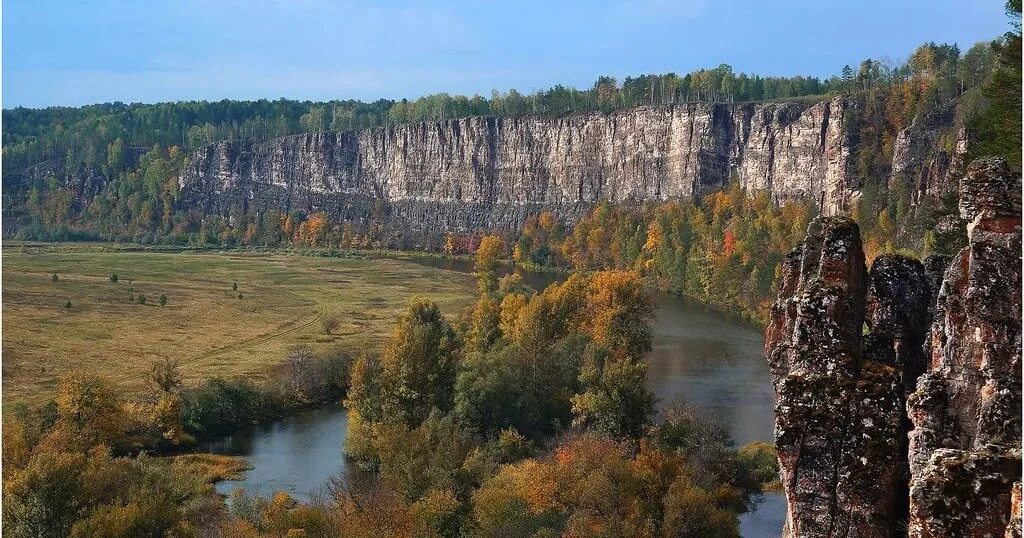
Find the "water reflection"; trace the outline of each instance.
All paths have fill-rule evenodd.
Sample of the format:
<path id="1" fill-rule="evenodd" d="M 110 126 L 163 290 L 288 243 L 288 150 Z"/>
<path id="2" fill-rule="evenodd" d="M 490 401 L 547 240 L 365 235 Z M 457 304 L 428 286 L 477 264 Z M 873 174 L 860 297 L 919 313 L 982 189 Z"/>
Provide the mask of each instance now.
<path id="1" fill-rule="evenodd" d="M 226 495 L 236 488 L 244 488 L 247 493 L 268 496 L 278 491 L 285 491 L 296 499 L 307 501 L 313 492 L 322 488 L 330 477 L 350 471 L 351 464 L 343 457 L 342 446 L 347 430 L 348 419 L 343 407 L 338 405 L 304 411 L 271 424 L 253 427 L 205 445 L 204 450 L 213 453 L 240 456 L 245 458 L 253 468 L 247 472 L 242 480 L 218 482 L 217 491 Z"/>
<path id="2" fill-rule="evenodd" d="M 773 400 L 768 368 L 762 356 L 762 338 L 756 326 L 669 295 L 658 294 L 654 297 L 657 313 L 653 325 L 654 349 L 648 359 L 648 383 L 652 391 L 660 400 L 658 405 L 665 406 L 677 397 L 698 406 L 718 419 L 731 432 L 738 445 L 772 439 L 773 418 L 772 414 Z"/>

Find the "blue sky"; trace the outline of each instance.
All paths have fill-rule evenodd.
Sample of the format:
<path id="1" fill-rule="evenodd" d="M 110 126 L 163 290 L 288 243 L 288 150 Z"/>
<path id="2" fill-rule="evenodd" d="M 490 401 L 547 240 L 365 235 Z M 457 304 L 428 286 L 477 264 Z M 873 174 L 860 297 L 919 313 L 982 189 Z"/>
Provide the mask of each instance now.
<path id="1" fill-rule="evenodd" d="M 728 62 L 735 70 L 768 75 L 829 75 L 868 56 L 901 61 L 918 45 L 927 41 L 959 43 L 963 51 L 979 40 L 990 40 L 1009 29 L 1001 2 L 988 0 L 817 0 L 734 0 L 511 1 L 445 2 L 290 0 L 77 1 L 9 0 L 3 2 L 3 106 L 77 105 L 109 101 L 140 102 L 230 98 L 363 99 L 412 97 L 437 92 L 489 95 L 491 88 L 530 90 L 559 84 L 588 87 L 599 74 L 622 77 L 641 73 L 684 72 Z"/>

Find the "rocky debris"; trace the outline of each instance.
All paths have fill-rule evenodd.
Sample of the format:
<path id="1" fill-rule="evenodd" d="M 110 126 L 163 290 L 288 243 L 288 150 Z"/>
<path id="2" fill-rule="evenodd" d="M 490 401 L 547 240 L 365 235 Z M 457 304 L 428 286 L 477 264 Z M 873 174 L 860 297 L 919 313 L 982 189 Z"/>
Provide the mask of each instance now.
<path id="1" fill-rule="evenodd" d="M 701 103 L 639 107 L 610 113 L 589 113 L 563 117 L 474 118 L 383 127 L 349 133 L 315 133 L 284 137 L 263 142 L 227 141 L 197 149 L 179 179 L 182 205 L 225 217 L 235 210 L 325 211 L 334 218 L 358 222 L 368 219 L 379 201 L 388 205 L 388 218 L 409 229 L 464 230 L 518 227 L 526 217 L 546 208 L 565 220 L 574 220 L 600 200 L 629 203 L 691 197 L 719 190 L 736 176 L 747 188 L 769 190 L 776 201 L 802 197 L 823 200 L 827 212 L 839 211 L 848 198 L 847 163 L 850 153 L 843 121 L 846 102 L 839 98 L 814 104 L 790 103 L 727 104 Z"/>
<path id="2" fill-rule="evenodd" d="M 1009 171 L 1001 158 L 971 162 L 960 187 L 960 213 L 969 223 L 969 245 L 956 255 L 946 272 L 936 306 L 936 318 L 931 330 L 931 352 L 929 370 L 919 381 L 917 390 L 908 400 L 908 412 L 914 427 L 908 436 L 911 483 L 909 534 L 916 537 L 1009 535 L 1013 483 L 1020 479 L 1021 451 L 1021 277 L 1020 178 Z"/>

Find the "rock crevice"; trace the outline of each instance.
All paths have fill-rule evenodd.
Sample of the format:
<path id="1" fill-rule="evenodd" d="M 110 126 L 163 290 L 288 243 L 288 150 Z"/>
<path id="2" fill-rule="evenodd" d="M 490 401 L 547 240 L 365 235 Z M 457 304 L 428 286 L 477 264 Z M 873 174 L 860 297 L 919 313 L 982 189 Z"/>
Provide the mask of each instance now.
<path id="1" fill-rule="evenodd" d="M 898 255 L 881 255 L 867 271 L 857 225 L 847 217 L 819 217 L 809 226 L 807 238 L 785 261 L 779 293 L 766 334 L 765 347 L 776 391 L 776 443 L 789 509 L 784 534 L 792 537 L 847 536 L 1019 536 L 1019 522 L 1011 522 L 1011 510 L 1019 510 L 1021 390 L 1020 183 L 998 159 L 972 162 L 961 184 L 961 214 L 969 223 L 970 244 L 951 260 L 934 256 L 922 262 Z"/>

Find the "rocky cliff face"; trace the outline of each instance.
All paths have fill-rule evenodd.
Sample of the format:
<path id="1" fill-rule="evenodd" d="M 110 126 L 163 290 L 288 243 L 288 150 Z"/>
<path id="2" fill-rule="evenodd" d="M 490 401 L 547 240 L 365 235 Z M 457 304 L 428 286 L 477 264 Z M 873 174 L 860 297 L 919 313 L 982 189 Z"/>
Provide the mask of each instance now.
<path id="1" fill-rule="evenodd" d="M 515 228 L 529 215 L 544 207 L 571 221 L 598 200 L 629 203 L 699 195 L 721 188 L 735 176 L 748 188 L 769 190 L 777 201 L 801 196 L 822 200 L 830 213 L 846 208 L 852 186 L 848 184 L 847 163 L 850 154 L 844 123 L 845 100 L 838 99 L 814 104 L 692 104 L 635 108 L 608 114 L 594 113 L 567 117 L 477 118 L 387 127 L 352 133 L 321 133 L 291 136 L 259 143 L 237 141 L 217 143 L 197 150 L 180 178 L 182 204 L 225 216 L 233 209 L 324 211 L 343 220 L 364 220 L 375 205 L 384 204 L 396 222 L 417 229 Z"/>
<path id="2" fill-rule="evenodd" d="M 1021 454 L 1021 194 L 1019 181 L 999 159 L 972 162 L 961 185 L 960 213 L 968 221 L 969 245 L 958 254 L 947 269 L 936 305 L 936 319 L 932 327 L 929 371 L 919 379 L 917 391 L 911 396 L 908 409 L 914 428 L 910 433 L 910 535 L 917 537 L 961 536 L 1001 536 L 1009 521 L 1012 484 L 1020 478 Z"/>
<path id="3" fill-rule="evenodd" d="M 806 240 L 788 257 L 764 344 L 776 391 L 776 442 L 789 509 L 784 535 L 796 537 L 843 536 L 1019 536 L 1019 522 L 1011 524 L 1010 511 L 1019 509 L 1021 387 L 1020 184 L 1000 160 L 974 162 L 961 182 L 961 213 L 970 224 L 970 244 L 939 274 L 946 260 L 934 256 L 922 263 L 902 256 L 880 256 L 867 272 L 856 223 L 843 217 L 819 218 L 811 224 Z"/>

